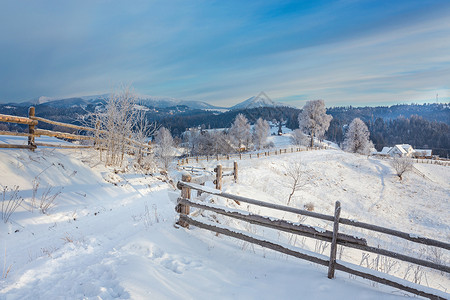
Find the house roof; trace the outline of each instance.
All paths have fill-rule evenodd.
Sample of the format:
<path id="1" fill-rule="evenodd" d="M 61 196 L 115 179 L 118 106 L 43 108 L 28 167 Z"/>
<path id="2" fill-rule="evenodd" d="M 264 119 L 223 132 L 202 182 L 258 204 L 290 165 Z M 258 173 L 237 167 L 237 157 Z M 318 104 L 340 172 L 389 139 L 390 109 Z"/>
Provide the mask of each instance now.
<path id="1" fill-rule="evenodd" d="M 395 145 L 400 147 L 402 148 L 406 151 L 408 152 L 409 150 L 413 150 L 412 146 L 408 144 L 398 144 L 400 145 Z"/>
<path id="2" fill-rule="evenodd" d="M 396 145 L 390 149 L 389 152 L 391 152 L 395 150 L 396 150 L 402 154 L 407 154 L 407 151 L 401 146 L 403 145 Z"/>
<path id="3" fill-rule="evenodd" d="M 378 153 L 383 154 L 388 154 L 392 147 L 383 147 L 383 149 Z"/>

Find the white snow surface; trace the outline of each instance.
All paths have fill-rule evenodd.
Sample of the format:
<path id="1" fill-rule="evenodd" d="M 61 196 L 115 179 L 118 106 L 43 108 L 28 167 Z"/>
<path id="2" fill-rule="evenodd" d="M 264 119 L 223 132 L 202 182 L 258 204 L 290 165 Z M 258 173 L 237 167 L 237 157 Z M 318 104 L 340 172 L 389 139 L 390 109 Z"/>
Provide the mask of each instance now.
<path id="1" fill-rule="evenodd" d="M 180 193 L 170 179 L 161 175 L 145 175 L 130 168 L 124 173 L 99 163 L 97 153 L 92 150 L 51 149 L 42 147 L 35 150 L 0 149 L 0 188 L 19 186 L 19 195 L 25 199 L 7 223 L 0 222 L 0 299 L 282 299 L 403 299 L 407 293 L 339 272 L 333 280 L 327 279 L 327 268 L 193 227 L 189 229 L 175 228 L 177 214 L 174 209 Z M 342 202 L 341 216 L 448 241 L 450 236 L 450 229 L 447 223 L 450 218 L 450 168 L 436 165 L 414 165 L 419 172 L 407 173 L 400 182 L 387 161 L 350 154 L 335 150 L 321 150 L 239 161 L 239 183 L 233 183 L 230 176 L 225 179 L 223 191 L 284 205 L 290 190 L 284 185 L 285 167 L 294 161 L 302 161 L 310 175 L 309 183 L 294 195 L 292 206 L 302 208 L 305 203 L 314 202 L 314 211 L 332 215 L 336 199 Z M 290 235 L 276 234 L 221 217 L 219 222 L 266 238 L 312 251 L 326 246 L 300 239 L 292 241 Z M 35 178 L 39 181 L 36 198 L 38 203 L 43 193 L 51 187 L 51 193 L 61 192 L 47 215 L 30 208 Z M 201 200 L 275 217 L 284 217 L 298 223 L 298 218 L 250 206 L 203 194 Z M 450 288 L 450 279 L 437 272 L 426 270 L 426 284 L 424 277 L 422 284 L 443 290 Z M 372 240 L 398 250 L 411 244 L 382 238 L 375 234 Z M 359 263 L 362 254 L 346 249 L 341 256 L 342 260 Z M 332 225 L 307 218 L 303 223 L 330 230 Z M 177 180 L 182 176 L 180 172 L 172 171 L 169 176 Z M 361 237 L 365 232 L 354 230 L 345 232 Z M 224 168 L 231 168 L 233 162 L 223 161 Z M 211 169 L 217 162 L 199 165 Z M 401 267 L 393 275 L 403 277 Z M 286 143 L 283 136 L 273 139 Z M 442 257 L 448 265 L 448 253 Z M 329 255 L 329 247 L 321 253 Z"/>

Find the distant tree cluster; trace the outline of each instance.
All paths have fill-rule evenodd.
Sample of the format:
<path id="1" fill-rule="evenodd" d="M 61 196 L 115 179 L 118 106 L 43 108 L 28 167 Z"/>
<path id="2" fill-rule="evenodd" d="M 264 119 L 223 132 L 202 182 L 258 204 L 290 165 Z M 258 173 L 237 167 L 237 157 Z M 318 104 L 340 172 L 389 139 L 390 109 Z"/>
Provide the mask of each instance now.
<path id="1" fill-rule="evenodd" d="M 238 114 L 231 126 L 228 130 L 209 130 L 192 128 L 184 134 L 185 145 L 187 146 L 188 150 L 191 155 L 207 155 L 228 154 L 248 150 L 254 148 L 258 150 L 268 146 L 267 139 L 269 135 L 270 131 L 269 123 L 261 118 L 258 119 L 252 130 L 248 119 L 242 114 Z"/>
<path id="2" fill-rule="evenodd" d="M 397 144 L 409 144 L 416 149 L 432 149 L 434 154 L 446 157 L 450 155 L 450 130 L 449 125 L 441 122 L 429 121 L 419 116 L 413 116 L 410 118 L 404 118 L 402 117 L 392 120 L 386 122 L 380 118 L 376 119 L 373 125 L 369 127 L 373 141 L 377 150 L 381 150 L 385 146 L 391 146 Z"/>

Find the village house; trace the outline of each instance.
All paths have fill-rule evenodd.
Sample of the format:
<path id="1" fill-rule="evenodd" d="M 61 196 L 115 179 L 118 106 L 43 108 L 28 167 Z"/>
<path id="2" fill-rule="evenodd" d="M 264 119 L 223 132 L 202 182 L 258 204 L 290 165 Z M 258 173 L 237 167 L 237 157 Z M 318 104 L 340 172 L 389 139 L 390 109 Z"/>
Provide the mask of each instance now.
<path id="1" fill-rule="evenodd" d="M 383 149 L 379 152 L 374 153 L 377 155 L 384 156 L 398 157 L 431 158 L 432 156 L 432 150 L 428 149 L 417 149 L 415 150 L 411 145 L 407 144 L 398 144 L 393 147 L 383 147 Z"/>

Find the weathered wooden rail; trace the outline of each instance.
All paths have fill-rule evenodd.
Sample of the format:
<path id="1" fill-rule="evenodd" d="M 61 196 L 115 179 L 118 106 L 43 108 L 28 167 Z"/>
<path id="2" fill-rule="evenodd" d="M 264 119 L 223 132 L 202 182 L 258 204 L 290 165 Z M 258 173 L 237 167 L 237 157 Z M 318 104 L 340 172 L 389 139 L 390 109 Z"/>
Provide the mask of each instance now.
<path id="1" fill-rule="evenodd" d="M 93 128 L 71 124 L 64 123 L 43 118 L 35 116 L 35 107 L 29 107 L 28 117 L 22 117 L 0 114 L 0 122 L 4 122 L 28 125 L 28 133 L 20 132 L 0 131 L 0 135 L 21 136 L 28 137 L 28 142 L 26 145 L 14 144 L 0 144 L 0 148 L 24 148 L 34 150 L 37 146 L 67 148 L 90 148 L 94 147 L 99 148 L 99 144 L 105 140 L 99 137 L 108 133 L 107 131 L 97 128 Z M 70 140 L 89 140 L 94 142 L 94 145 L 67 145 L 35 142 L 35 137 L 46 136 Z M 94 132 L 94 136 L 76 134 L 49 130 L 39 129 L 35 127 L 40 123 L 38 122 L 50 124 L 73 129 L 79 131 Z M 141 143 L 128 137 L 123 138 L 132 145 L 128 145 L 129 148 L 138 149 L 145 153 L 150 153 L 147 151 L 143 151 L 140 149 L 150 149 L 151 145 Z"/>
<path id="2" fill-rule="evenodd" d="M 181 194 L 176 209 L 180 214 L 178 224 L 187 228 L 191 225 L 252 243 L 283 253 L 310 261 L 328 267 L 328 278 L 334 278 L 335 270 L 339 270 L 431 299 L 446 299 L 450 296 L 443 292 L 412 283 L 393 276 L 344 262 L 336 261 L 337 244 L 348 247 L 389 257 L 444 272 L 450 273 L 450 267 L 385 249 L 368 245 L 366 239 L 349 235 L 339 232 L 339 224 L 351 226 L 394 236 L 417 243 L 440 248 L 450 251 L 450 244 L 440 241 L 379 226 L 340 217 L 341 208 L 340 201 L 336 202 L 334 216 L 261 201 L 245 197 L 222 192 L 219 188 L 213 189 L 191 182 L 191 176 L 186 174 L 178 184 Z M 201 221 L 190 216 L 190 207 L 198 208 L 257 225 L 332 243 L 329 257 L 296 248 L 294 249 L 271 242 L 257 236 L 215 223 L 212 224 L 206 221 Z M 202 202 L 191 200 L 191 190 L 196 190 L 202 193 L 206 193 L 245 203 L 333 222 L 333 231 L 319 229 L 305 225 L 254 214 L 244 211 Z"/>

